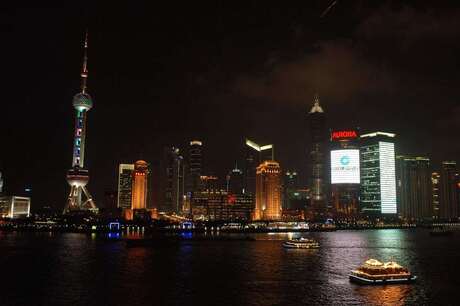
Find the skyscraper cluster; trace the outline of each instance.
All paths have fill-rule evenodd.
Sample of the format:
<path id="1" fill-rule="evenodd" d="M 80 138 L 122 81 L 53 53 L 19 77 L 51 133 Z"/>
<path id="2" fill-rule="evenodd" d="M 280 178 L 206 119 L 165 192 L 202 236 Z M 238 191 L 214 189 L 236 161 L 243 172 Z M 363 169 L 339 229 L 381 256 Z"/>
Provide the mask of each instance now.
<path id="1" fill-rule="evenodd" d="M 380 131 L 361 134 L 359 129 L 330 129 L 329 142 L 324 143 L 325 113 L 316 96 L 314 104 L 308 116 L 311 137 L 310 152 L 310 200 L 306 207 L 310 218 L 324 219 L 328 217 L 342 219 L 397 217 L 410 222 L 419 222 L 437 220 L 458 220 L 460 205 L 459 195 L 460 189 L 458 169 L 455 161 L 443 161 L 439 171 L 434 172 L 429 157 L 402 155 L 398 154 L 398 143 L 396 134 Z M 329 151 L 328 158 L 323 155 L 325 151 Z M 328 173 L 323 169 L 329 169 Z"/>
<path id="2" fill-rule="evenodd" d="M 308 128 L 308 163 L 302 170 L 309 175 L 307 184 L 299 183 L 298 171 L 293 169 L 283 172 L 282 166 L 275 159 L 274 144 L 262 144 L 246 138 L 242 145 L 243 163 L 228 171 L 227 177 L 219 177 L 205 167 L 205 144 L 199 139 L 191 139 L 184 149 L 174 145 L 165 147 L 156 174 L 158 181 L 152 182 L 152 166 L 144 160 L 119 165 L 118 176 L 117 206 L 126 219 L 148 216 L 157 216 L 157 212 L 173 216 L 187 217 L 197 220 L 283 220 L 299 219 L 324 220 L 330 218 L 342 219 L 375 218 L 390 216 L 412 221 L 439 219 L 448 220 L 458 218 L 460 209 L 459 176 L 456 163 L 452 161 L 444 161 L 438 171 L 433 171 L 429 158 L 399 154 L 396 134 L 379 131 L 362 134 L 359 128 L 329 129 L 326 115 L 317 94 L 307 115 Z M 86 120 L 89 111 L 93 106 L 92 97 L 87 93 L 88 63 L 88 35 L 85 36 L 84 53 L 81 75 L 81 90 L 74 97 L 75 120 L 73 140 L 72 166 L 67 175 L 70 190 L 64 212 L 86 209 L 96 210 L 96 205 L 87 187 L 90 172 L 85 167 Z M 159 193 L 153 197 L 153 185 Z"/>

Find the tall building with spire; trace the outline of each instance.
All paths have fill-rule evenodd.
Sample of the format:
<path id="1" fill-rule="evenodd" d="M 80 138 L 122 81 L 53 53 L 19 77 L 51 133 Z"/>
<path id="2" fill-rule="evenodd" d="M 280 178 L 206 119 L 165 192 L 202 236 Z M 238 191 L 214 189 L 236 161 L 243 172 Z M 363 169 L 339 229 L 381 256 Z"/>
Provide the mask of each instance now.
<path id="1" fill-rule="evenodd" d="M 309 178 L 311 207 L 316 214 L 325 212 L 327 206 L 325 178 L 326 164 L 326 159 L 328 132 L 325 125 L 326 121 L 324 110 L 320 105 L 319 95 L 315 95 L 313 107 L 310 110 L 308 114 L 308 118 L 310 137 L 310 145 L 309 156 L 310 170 L 311 170 Z"/>
<path id="2" fill-rule="evenodd" d="M 86 186 L 89 180 L 89 175 L 88 170 L 84 168 L 85 155 L 86 125 L 87 112 L 92 108 L 93 104 L 91 96 L 87 92 L 87 85 L 88 71 L 87 66 L 88 34 L 86 32 L 84 44 L 84 54 L 81 75 L 81 90 L 73 98 L 73 106 L 75 110 L 75 126 L 73 140 L 73 146 L 72 167 L 67 174 L 67 181 L 70 186 L 70 190 L 64 212 L 72 210 L 91 209 L 96 209 L 96 206 Z M 86 198 L 85 200 L 81 199 L 84 197 Z"/>

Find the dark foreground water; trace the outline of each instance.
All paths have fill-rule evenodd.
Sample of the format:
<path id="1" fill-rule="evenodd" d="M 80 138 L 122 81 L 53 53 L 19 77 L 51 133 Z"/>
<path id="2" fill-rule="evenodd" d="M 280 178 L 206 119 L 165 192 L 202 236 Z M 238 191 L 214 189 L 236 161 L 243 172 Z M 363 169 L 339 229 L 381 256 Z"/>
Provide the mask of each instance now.
<path id="1" fill-rule="evenodd" d="M 451 237 L 431 237 L 427 230 L 371 230 L 301 234 L 319 239 L 321 250 L 284 250 L 280 244 L 289 234 L 256 234 L 257 241 L 225 241 L 203 242 L 158 248 L 126 248 L 124 242 L 110 242 L 94 235 L 76 234 L 20 233 L 0 233 L 0 305 L 237 305 L 456 305 L 460 305 L 460 232 Z M 414 285 L 395 285 L 379 287 L 369 287 L 350 284 L 346 274 L 352 269 L 371 257 L 387 261 L 393 259 L 412 270 L 419 278 Z"/>

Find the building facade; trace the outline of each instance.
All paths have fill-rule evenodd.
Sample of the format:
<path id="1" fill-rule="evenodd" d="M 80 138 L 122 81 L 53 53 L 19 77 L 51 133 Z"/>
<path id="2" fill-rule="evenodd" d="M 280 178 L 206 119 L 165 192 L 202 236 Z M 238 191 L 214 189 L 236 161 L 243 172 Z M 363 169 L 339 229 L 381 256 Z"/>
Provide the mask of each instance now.
<path id="1" fill-rule="evenodd" d="M 118 188 L 117 203 L 117 207 L 123 209 L 131 209 L 132 205 L 132 196 L 133 180 L 134 164 L 119 164 L 118 181 Z"/>
<path id="2" fill-rule="evenodd" d="M 418 221 L 432 219 L 433 215 L 432 194 L 432 179 L 431 175 L 430 162 L 429 158 L 424 157 L 396 156 L 397 189 L 398 209 L 398 215 L 407 220 Z"/>
<path id="3" fill-rule="evenodd" d="M 25 218 L 30 216 L 31 199 L 30 197 L 12 196 L 0 196 L 0 218 L 9 218 L 13 219 L 20 218 Z"/>
<path id="4" fill-rule="evenodd" d="M 298 179 L 298 175 L 297 171 L 293 170 L 287 170 L 285 173 L 284 178 L 283 191 L 282 206 L 283 210 L 290 209 L 294 209 L 293 201 L 295 198 L 295 194 L 297 191 L 299 187 Z M 305 203 L 304 208 L 306 207 L 307 203 Z"/>
<path id="5" fill-rule="evenodd" d="M 397 214 L 396 176 L 395 163 L 395 144 L 394 139 L 396 135 L 391 133 L 379 132 L 364 134 L 360 136 L 360 163 L 361 173 L 360 208 L 360 212 L 365 215 L 374 217 Z"/>
<path id="6" fill-rule="evenodd" d="M 147 202 L 148 200 L 148 195 L 149 177 L 150 171 L 148 163 L 142 160 L 140 160 L 135 162 L 134 167 L 132 182 L 132 201 L 131 210 L 144 210 L 148 208 Z"/>
<path id="7" fill-rule="evenodd" d="M 443 161 L 441 166 L 440 177 L 440 199 L 439 206 L 440 218 L 444 220 L 457 220 L 459 216 L 459 176 L 457 166 L 455 161 Z"/>
<path id="8" fill-rule="evenodd" d="M 331 131 L 330 142 L 330 157 L 331 197 L 330 195 L 333 215 L 338 219 L 356 218 L 358 214 L 359 210 L 360 176 L 360 162 L 359 139 L 359 133 L 358 129 L 348 129 L 346 130 L 335 130 Z"/>
<path id="9" fill-rule="evenodd" d="M 240 168 L 239 170 L 236 164 L 235 168 L 230 171 L 227 176 L 227 192 L 234 194 L 245 194 L 246 192 L 244 182 L 243 172 Z"/>
<path id="10" fill-rule="evenodd" d="M 440 174 L 436 172 L 431 173 L 431 178 L 432 198 L 432 202 L 433 208 L 432 206 L 433 215 L 433 219 L 439 219 L 440 215 L 439 206 L 440 208 Z"/>
<path id="11" fill-rule="evenodd" d="M 178 213 L 182 211 L 183 201 L 185 195 L 184 184 L 184 178 L 185 170 L 183 157 L 180 153 L 179 147 L 165 147 L 161 168 L 161 194 L 162 198 L 159 209 L 160 211 L 169 213 L 171 212 Z"/>
<path id="12" fill-rule="evenodd" d="M 316 94 L 314 101 L 314 104 L 308 114 L 308 118 L 310 137 L 310 143 L 309 156 L 310 168 L 309 183 L 311 192 L 310 197 L 311 204 L 310 207 L 316 216 L 324 214 L 327 208 L 327 202 L 326 189 L 327 185 L 326 172 L 327 156 L 326 158 L 328 133 L 326 126 L 326 121 L 325 114 L 322 107 L 321 108 L 319 98 Z"/>
<path id="13" fill-rule="evenodd" d="M 281 171 L 279 163 L 275 161 L 265 161 L 257 167 L 256 174 L 256 195 L 254 216 L 254 220 L 280 220 L 282 212 L 281 201 Z"/>
<path id="14" fill-rule="evenodd" d="M 198 140 L 192 140 L 190 142 L 188 154 L 188 169 L 189 173 L 188 178 L 187 188 L 188 193 L 192 194 L 194 192 L 200 191 L 201 187 L 201 183 L 200 178 L 203 173 L 203 143 Z"/>

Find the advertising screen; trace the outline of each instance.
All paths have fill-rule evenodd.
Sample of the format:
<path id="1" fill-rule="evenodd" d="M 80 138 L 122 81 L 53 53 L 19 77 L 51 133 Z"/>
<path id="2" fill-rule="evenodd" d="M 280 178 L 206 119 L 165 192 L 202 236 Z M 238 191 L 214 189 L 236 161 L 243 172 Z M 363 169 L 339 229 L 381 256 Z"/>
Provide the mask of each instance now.
<path id="1" fill-rule="evenodd" d="M 359 150 L 355 149 L 349 149 L 347 150 L 335 150 L 331 151 L 331 184 L 360 184 L 360 171 Z"/>

